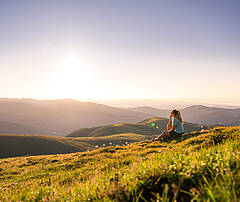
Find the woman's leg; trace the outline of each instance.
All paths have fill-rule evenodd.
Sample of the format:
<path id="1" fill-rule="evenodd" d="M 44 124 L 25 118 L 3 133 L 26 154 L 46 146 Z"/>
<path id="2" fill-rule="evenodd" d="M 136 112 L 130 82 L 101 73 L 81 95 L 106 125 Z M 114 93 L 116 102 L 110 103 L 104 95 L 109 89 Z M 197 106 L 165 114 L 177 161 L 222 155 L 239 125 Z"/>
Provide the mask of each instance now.
<path id="1" fill-rule="evenodd" d="M 159 141 L 161 139 L 167 138 L 166 137 L 170 136 L 169 132 L 165 131 L 163 132 L 162 133 L 162 134 L 158 136 Z"/>

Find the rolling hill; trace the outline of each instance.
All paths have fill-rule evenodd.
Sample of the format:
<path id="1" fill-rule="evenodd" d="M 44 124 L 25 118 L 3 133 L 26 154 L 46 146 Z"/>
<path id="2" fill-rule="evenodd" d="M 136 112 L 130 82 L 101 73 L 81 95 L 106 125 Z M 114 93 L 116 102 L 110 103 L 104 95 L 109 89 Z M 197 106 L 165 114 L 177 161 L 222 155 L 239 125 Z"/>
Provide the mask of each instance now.
<path id="1" fill-rule="evenodd" d="M 212 107 L 208 107 L 200 105 L 196 105 L 194 106 L 188 107 L 181 110 L 181 111 L 183 115 L 183 119 L 190 122 L 195 123 L 207 125 L 212 125 L 219 124 L 227 126 L 236 126 L 240 125 L 240 109 L 229 109 Z"/>
<path id="2" fill-rule="evenodd" d="M 81 137 L 77 138 L 65 137 L 59 137 L 35 135 L 0 135 L 0 158 L 14 157 L 21 156 L 27 156 L 53 154 L 62 154 L 80 152 L 96 149 L 100 147 L 119 145 L 123 145 L 148 139 L 150 138 L 148 136 L 130 133 L 126 133 L 124 134 L 119 134 L 110 136 L 92 137 Z"/>
<path id="3" fill-rule="evenodd" d="M 38 135 L 0 135 L 0 158 L 8 157 L 23 156 L 35 155 L 50 154 L 69 153 L 85 151 L 93 147 L 87 144 L 82 143 L 81 146 L 78 147 L 71 144 L 66 140 L 59 137 L 40 136 Z"/>
<path id="4" fill-rule="evenodd" d="M 68 137 L 56 137 L 52 136 L 32 135 L 0 135 L 0 158 L 7 157 L 50 154 L 59 154 L 79 152 L 96 149 L 97 148 L 112 145 L 123 145 L 144 140 L 151 139 L 163 131 L 168 121 L 169 120 L 165 118 L 154 117 L 147 119 L 135 124 L 126 123 L 120 124 L 115 124 L 97 127 L 80 129 L 68 135 Z M 184 124 L 186 132 L 197 131 L 203 129 L 207 129 L 207 127 L 201 127 L 200 125 L 188 123 Z"/>
<path id="5" fill-rule="evenodd" d="M 82 128 L 73 132 L 66 136 L 71 137 L 96 137 L 112 135 L 119 134 L 127 133 L 131 133 L 149 136 L 154 136 L 152 135 L 160 134 L 162 131 L 166 130 L 166 126 L 168 122 L 168 118 L 154 117 L 152 118 L 146 119 L 142 121 L 135 124 L 125 123 L 119 124 L 115 124 L 103 126 L 88 128 Z M 203 129 L 208 129 L 208 127 L 190 123 L 187 122 L 183 124 L 186 132 L 199 131 Z"/>
<path id="6" fill-rule="evenodd" d="M 2 98 L 0 101 L 0 134 L 37 134 L 55 136 L 65 136 L 75 130 L 81 128 L 90 128 L 97 127 L 94 130 L 99 126 L 124 123 L 134 124 L 144 119 L 155 116 L 168 117 L 170 111 L 166 109 L 158 109 L 150 107 L 138 107 L 127 109 L 112 107 L 100 104 L 89 102 L 82 102 L 70 99 L 54 100 L 15 99 Z M 184 121 L 204 125 L 222 125 L 229 126 L 240 125 L 240 109 L 228 109 L 195 105 L 181 110 Z M 125 125 L 125 128 L 130 128 L 124 131 L 128 133 L 136 126 L 130 125 Z M 89 133 L 88 129 L 84 129 L 80 134 Z M 117 127 L 110 129 L 105 128 L 105 132 L 117 129 Z"/>
<path id="7" fill-rule="evenodd" d="M 21 99 L 8 99 L 0 99 L 0 122 L 9 122 L 22 125 L 29 126 L 29 130 L 29 134 L 34 134 L 37 132 L 34 130 L 30 130 L 32 128 L 40 128 L 46 130 L 41 134 L 46 135 L 64 136 L 72 131 L 82 127 L 92 127 L 100 125 L 119 123 L 123 122 L 127 122 L 134 123 L 143 119 L 151 117 L 151 115 L 145 113 L 132 111 L 130 110 L 106 106 L 106 105 L 99 104 L 88 102 L 82 102 L 74 100 L 69 99 L 57 100 L 45 100 Z M 9 129 L 6 133 L 10 133 L 10 131 L 15 130 L 14 127 Z"/>
<path id="8" fill-rule="evenodd" d="M 0 121 L 0 134 L 37 134 L 35 135 L 39 134 L 54 135 L 54 133 L 46 129 L 38 127 L 26 126 L 28 125 L 14 123 L 5 121 Z"/>
<path id="9" fill-rule="evenodd" d="M 140 112 L 148 114 L 151 114 L 153 116 L 166 117 L 168 118 L 170 114 L 171 110 L 169 109 L 160 109 L 152 107 L 146 106 L 142 106 L 144 107 L 140 107 L 128 108 L 131 110 L 136 112 Z"/>
<path id="10" fill-rule="evenodd" d="M 195 105 L 181 109 L 180 110 L 182 114 L 183 120 L 188 122 L 205 125 L 211 126 L 212 125 L 236 126 L 240 125 L 240 108 L 235 108 L 233 109 L 229 108 L 209 107 L 201 105 Z M 149 107 L 138 107 L 136 108 L 131 108 L 131 110 L 151 114 L 154 116 L 157 116 L 168 117 L 169 115 L 170 110 L 160 109 Z"/>

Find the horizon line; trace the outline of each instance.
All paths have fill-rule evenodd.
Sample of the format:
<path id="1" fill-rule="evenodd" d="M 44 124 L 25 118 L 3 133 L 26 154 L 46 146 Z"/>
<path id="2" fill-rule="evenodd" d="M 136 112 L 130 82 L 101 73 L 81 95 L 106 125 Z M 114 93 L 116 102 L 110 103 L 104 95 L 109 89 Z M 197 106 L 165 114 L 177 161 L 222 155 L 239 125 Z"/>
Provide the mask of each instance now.
<path id="1" fill-rule="evenodd" d="M 180 98 L 104 98 L 102 99 L 98 98 L 92 99 L 88 99 L 64 98 L 43 98 L 23 97 L 0 97 L 0 101 L 5 99 L 14 100 L 28 100 L 47 101 L 51 101 L 66 100 L 70 100 L 82 102 L 106 101 L 104 102 L 111 101 L 145 101 L 143 100 L 150 101 L 161 101 L 164 103 L 159 103 L 159 105 L 174 104 L 181 105 L 185 104 L 192 105 L 206 105 L 210 106 L 233 107 L 240 107 L 240 102 L 238 105 L 237 103 L 235 104 L 227 102 L 220 102 L 222 103 L 214 102 L 204 102 L 200 100 L 198 101 L 197 99 L 193 100 L 187 100 L 183 98 L 182 99 Z M 154 107 L 150 105 L 152 104 L 148 104 L 144 105 L 140 105 L 138 106 L 145 107 Z M 108 104 L 105 103 L 105 104 L 106 105 L 110 105 L 114 106 L 114 104 Z M 104 103 L 98 103 L 99 104 L 104 104 Z M 115 105 L 119 105 L 117 104 L 115 104 Z"/>

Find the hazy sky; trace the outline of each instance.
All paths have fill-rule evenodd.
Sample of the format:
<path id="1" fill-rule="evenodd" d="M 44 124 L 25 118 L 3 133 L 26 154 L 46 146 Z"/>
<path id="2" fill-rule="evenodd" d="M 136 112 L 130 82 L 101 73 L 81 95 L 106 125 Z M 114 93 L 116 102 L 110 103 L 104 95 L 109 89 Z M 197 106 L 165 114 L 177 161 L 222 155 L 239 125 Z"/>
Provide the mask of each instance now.
<path id="1" fill-rule="evenodd" d="M 50 0 L 1 0 L 0 7 L 0 97 L 27 97 L 43 99 L 69 98 L 82 99 L 149 98 L 173 98 L 183 100 L 198 100 L 210 102 L 240 104 L 240 0 L 234 0 L 118 0 Z"/>

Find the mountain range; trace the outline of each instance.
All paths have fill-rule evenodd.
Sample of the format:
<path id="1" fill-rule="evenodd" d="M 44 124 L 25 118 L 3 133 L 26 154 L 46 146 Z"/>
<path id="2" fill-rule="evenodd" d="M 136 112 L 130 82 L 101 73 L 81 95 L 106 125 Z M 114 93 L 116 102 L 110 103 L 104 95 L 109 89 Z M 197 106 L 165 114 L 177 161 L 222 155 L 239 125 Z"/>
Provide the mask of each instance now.
<path id="1" fill-rule="evenodd" d="M 240 125 L 240 108 L 233 109 L 227 108 L 209 107 L 201 105 L 195 105 L 188 107 L 181 109 L 180 109 L 182 116 L 183 120 L 188 122 L 205 125 L 211 126 L 212 125 L 235 126 L 236 126 Z M 129 108 L 132 110 L 136 112 L 142 112 L 152 114 L 155 116 L 158 116 L 167 117 L 171 110 L 163 109 L 159 109 L 146 106 L 146 107 Z"/>
<path id="2" fill-rule="evenodd" d="M 0 134 L 8 134 L 18 130 L 18 133 L 26 134 L 35 134 L 41 132 L 45 135 L 64 136 L 79 128 L 86 127 L 92 127 L 101 125 L 118 123 L 125 122 L 134 123 L 143 119 L 150 117 L 151 115 L 140 112 L 136 112 L 126 109 L 119 108 L 88 102 L 82 102 L 70 99 L 56 100 L 42 100 L 44 101 L 29 99 L 0 99 L 0 122 L 9 122 L 9 130 L 7 132 L 5 127 L 0 127 Z M 27 131 L 23 129 L 22 125 L 30 129 Z M 11 124 L 13 128 L 10 128 Z M 35 130 L 29 130 L 33 128 Z M 35 128 L 38 128 L 37 132 Z"/>
<path id="3" fill-rule="evenodd" d="M 55 136 L 65 136 L 79 129 L 98 127 L 107 125 L 124 123 L 133 124 L 145 119 L 155 117 L 161 117 L 168 118 L 171 109 L 160 109 L 147 106 L 131 108 L 119 108 L 91 102 L 83 102 L 71 99 L 51 100 L 18 99 L 1 98 L 0 101 L 0 134 L 37 134 Z M 236 109 L 231 109 L 212 107 L 208 107 L 200 105 L 195 105 L 181 109 L 183 120 L 186 122 L 205 125 L 220 125 L 229 126 L 240 125 L 240 108 Z"/>

